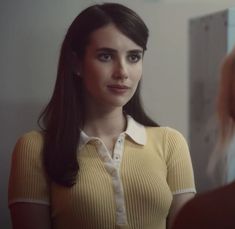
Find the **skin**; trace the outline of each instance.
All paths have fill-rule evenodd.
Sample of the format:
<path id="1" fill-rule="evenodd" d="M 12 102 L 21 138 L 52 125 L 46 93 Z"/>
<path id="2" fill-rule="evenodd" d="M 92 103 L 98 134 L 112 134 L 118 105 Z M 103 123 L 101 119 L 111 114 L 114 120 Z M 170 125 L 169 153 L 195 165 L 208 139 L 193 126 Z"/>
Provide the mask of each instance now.
<path id="1" fill-rule="evenodd" d="M 82 74 L 87 97 L 86 102 L 88 109 L 99 110 L 104 110 L 108 112 L 114 109 L 122 110 L 122 107 L 130 100 L 134 93 L 142 75 L 142 63 L 143 49 L 120 32 L 113 24 L 101 28 L 92 33 L 89 44 L 86 49 L 86 53 L 83 61 L 82 62 L 82 69 L 81 74 Z M 124 92 L 112 90 L 112 85 L 121 85 L 129 87 Z"/>
<path id="2" fill-rule="evenodd" d="M 11 205 L 10 209 L 12 222 L 12 228 L 15 229 L 52 229 L 51 225 L 50 210 L 49 206 L 40 204 L 28 203 L 18 203 Z"/>
<path id="3" fill-rule="evenodd" d="M 113 149 L 114 143 L 121 132 L 123 132 L 126 126 L 126 121 L 123 112 L 123 107 L 132 97 L 137 87 L 142 75 L 142 67 L 143 49 L 119 31 L 114 25 L 110 24 L 97 30 L 91 35 L 89 44 L 86 49 L 86 53 L 83 61 L 78 63 L 84 84 L 85 91 L 86 117 L 84 130 L 88 135 L 100 137 L 103 141 L 111 153 Z"/>
<path id="4" fill-rule="evenodd" d="M 126 126 L 126 120 L 123 114 L 123 106 L 130 100 L 134 93 L 142 76 L 143 61 L 143 49 L 119 31 L 114 25 L 110 24 L 97 30 L 91 34 L 90 41 L 86 49 L 85 57 L 82 61 L 77 59 L 77 67 L 81 75 L 85 90 L 86 116 L 85 124 L 83 130 L 89 135 L 101 138 L 112 155 L 114 144 L 119 134 L 125 130 Z M 24 228 L 27 229 L 44 229 L 51 228 L 50 213 L 50 208 L 45 205 L 29 203 L 18 203 L 11 206 L 11 214 L 14 229 Z M 167 222 L 169 228 L 176 214 L 183 204 L 193 197 L 193 193 L 182 194 L 174 195 Z"/>

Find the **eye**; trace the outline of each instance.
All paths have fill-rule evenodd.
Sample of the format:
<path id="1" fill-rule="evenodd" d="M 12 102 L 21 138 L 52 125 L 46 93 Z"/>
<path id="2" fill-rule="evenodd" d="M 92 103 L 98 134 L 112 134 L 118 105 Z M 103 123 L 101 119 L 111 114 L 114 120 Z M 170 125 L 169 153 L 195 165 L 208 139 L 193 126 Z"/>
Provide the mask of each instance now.
<path id="1" fill-rule="evenodd" d="M 112 55 L 108 53 L 99 53 L 98 56 L 98 60 L 102 61 L 103 62 L 108 62 L 112 59 Z"/>
<path id="2" fill-rule="evenodd" d="M 128 57 L 128 61 L 131 63 L 136 63 L 142 58 L 141 54 L 129 54 Z"/>

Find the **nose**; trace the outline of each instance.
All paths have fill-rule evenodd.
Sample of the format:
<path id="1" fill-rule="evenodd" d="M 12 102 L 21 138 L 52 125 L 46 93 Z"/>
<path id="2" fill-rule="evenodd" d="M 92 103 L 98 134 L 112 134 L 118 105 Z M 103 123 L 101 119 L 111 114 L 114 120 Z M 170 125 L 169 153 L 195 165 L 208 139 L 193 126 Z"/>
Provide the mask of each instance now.
<path id="1" fill-rule="evenodd" d="M 128 78 L 128 74 L 127 67 L 125 61 L 118 61 L 118 63 L 116 63 L 115 70 L 113 75 L 115 79 L 126 80 Z"/>

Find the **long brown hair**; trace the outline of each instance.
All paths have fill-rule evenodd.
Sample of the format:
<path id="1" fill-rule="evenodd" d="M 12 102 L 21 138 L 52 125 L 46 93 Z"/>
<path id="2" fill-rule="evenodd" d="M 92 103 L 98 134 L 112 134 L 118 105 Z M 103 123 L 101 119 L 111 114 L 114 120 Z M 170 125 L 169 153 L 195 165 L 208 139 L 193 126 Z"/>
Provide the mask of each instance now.
<path id="1" fill-rule="evenodd" d="M 112 3 L 104 3 L 106 4 L 94 5 L 89 7 L 80 13 L 74 20 L 69 28 L 62 45 L 60 55 L 57 74 L 57 78 L 54 91 L 51 100 L 39 118 L 39 123 L 42 127 L 44 132 L 44 144 L 43 157 L 45 169 L 50 179 L 58 184 L 66 186 L 71 186 L 76 182 L 76 178 L 79 168 L 77 157 L 77 148 L 80 137 L 80 131 L 83 127 L 84 123 L 84 109 L 85 105 L 83 99 L 83 91 L 81 79 L 74 77 L 74 68 L 73 64 L 74 54 L 82 60 L 87 45 L 89 41 L 90 34 L 94 31 L 110 23 L 112 23 L 124 34 L 145 50 L 147 45 L 148 35 L 148 29 L 142 19 L 132 10 L 120 4 Z M 159 126 L 146 115 L 141 103 L 140 92 L 141 86 L 139 82 L 136 92 L 127 104 L 123 108 L 123 110 L 141 124 L 148 126 Z"/>

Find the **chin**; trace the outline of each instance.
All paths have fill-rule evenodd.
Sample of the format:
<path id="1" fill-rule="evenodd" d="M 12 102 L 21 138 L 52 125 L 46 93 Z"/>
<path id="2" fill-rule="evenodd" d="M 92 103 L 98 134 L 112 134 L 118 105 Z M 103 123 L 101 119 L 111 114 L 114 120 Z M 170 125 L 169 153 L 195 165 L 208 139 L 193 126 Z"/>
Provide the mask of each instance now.
<path id="1" fill-rule="evenodd" d="M 126 105 L 129 100 L 117 100 L 115 101 L 109 101 L 109 104 L 114 107 L 122 107 Z"/>

